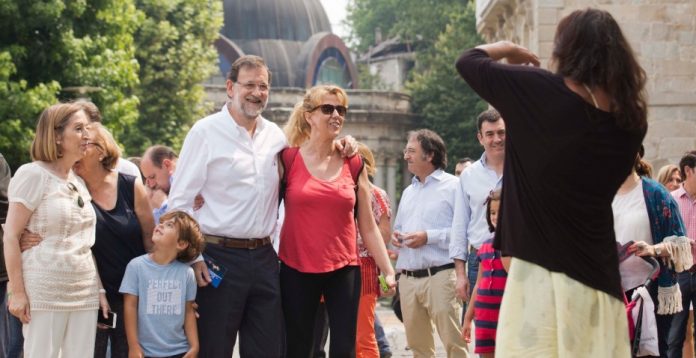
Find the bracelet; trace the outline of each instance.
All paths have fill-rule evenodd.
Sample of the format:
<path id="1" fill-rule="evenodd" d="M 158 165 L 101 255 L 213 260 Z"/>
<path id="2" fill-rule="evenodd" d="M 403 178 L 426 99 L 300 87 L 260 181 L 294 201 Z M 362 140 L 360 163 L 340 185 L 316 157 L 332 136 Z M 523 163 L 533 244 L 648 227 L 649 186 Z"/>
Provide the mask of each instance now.
<path id="1" fill-rule="evenodd" d="M 99 294 L 106 294 L 106 290 L 102 288 L 101 288 L 98 290 Z"/>

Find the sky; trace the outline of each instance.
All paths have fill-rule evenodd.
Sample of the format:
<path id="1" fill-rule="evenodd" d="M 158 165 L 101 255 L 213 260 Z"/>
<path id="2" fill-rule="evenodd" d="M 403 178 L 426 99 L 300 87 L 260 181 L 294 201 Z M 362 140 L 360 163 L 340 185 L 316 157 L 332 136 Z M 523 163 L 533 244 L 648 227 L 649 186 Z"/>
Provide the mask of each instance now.
<path id="1" fill-rule="evenodd" d="M 319 0 L 323 6 L 331 24 L 333 32 L 340 37 L 346 40 L 349 33 L 349 29 L 345 26 L 341 24 L 347 15 L 346 9 L 349 0 Z"/>

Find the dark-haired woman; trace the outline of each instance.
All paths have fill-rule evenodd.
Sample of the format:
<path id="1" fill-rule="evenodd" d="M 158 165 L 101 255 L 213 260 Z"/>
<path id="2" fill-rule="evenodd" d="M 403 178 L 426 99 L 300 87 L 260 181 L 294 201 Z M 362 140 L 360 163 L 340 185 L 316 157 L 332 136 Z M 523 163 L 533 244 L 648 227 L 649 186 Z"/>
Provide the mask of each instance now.
<path id="1" fill-rule="evenodd" d="M 659 245 L 657 250 L 664 259 L 660 261 L 660 270 L 657 282 L 649 287 L 649 292 L 654 303 L 659 352 L 664 356 L 667 352 L 667 339 L 673 314 L 683 310 L 675 305 L 681 301 L 674 269 L 685 265 L 667 264 L 671 260 L 678 260 L 682 255 L 669 256 L 673 249 L 662 249 L 665 245 L 678 246 L 678 240 L 690 251 L 690 244 L 684 236 L 685 229 L 677 203 L 663 186 L 650 178 L 650 166 L 638 155 L 635 161 L 634 168 L 618 190 L 612 203 L 616 241 L 623 246 L 633 242 L 628 252 L 635 252 L 637 256 L 655 255 L 654 245 Z M 638 257 L 632 255 L 620 262 L 620 270 L 622 286 L 629 298 L 637 287 L 643 285 L 651 271 L 652 267 Z"/>
<path id="2" fill-rule="evenodd" d="M 625 357 L 630 355 L 627 323 L 619 274 L 611 205 L 614 194 L 630 172 L 638 149 L 647 129 L 646 106 L 644 95 L 645 75 L 615 20 L 606 11 L 588 9 L 574 12 L 562 19 L 557 28 L 551 60 L 555 72 L 538 69 L 538 57 L 523 47 L 505 41 L 481 46 L 464 52 L 456 63 L 458 72 L 478 94 L 498 110 L 506 122 L 506 157 L 500 218 L 494 244 L 504 255 L 513 257 L 501 309 L 497 340 L 496 357 L 564 356 L 601 357 Z M 506 58 L 507 64 L 496 62 Z"/>

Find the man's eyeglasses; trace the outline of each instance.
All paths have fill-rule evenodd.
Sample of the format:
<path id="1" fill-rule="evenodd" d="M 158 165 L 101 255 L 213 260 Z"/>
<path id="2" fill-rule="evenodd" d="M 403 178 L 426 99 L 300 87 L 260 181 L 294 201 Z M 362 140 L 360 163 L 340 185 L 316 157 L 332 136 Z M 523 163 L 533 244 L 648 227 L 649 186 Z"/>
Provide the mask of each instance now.
<path id="1" fill-rule="evenodd" d="M 241 83 L 237 82 L 236 84 L 238 84 L 248 91 L 253 91 L 258 87 L 259 91 L 262 92 L 268 92 L 269 90 L 269 85 L 264 83 L 257 84 L 252 82 L 246 83 Z"/>
<path id="2" fill-rule="evenodd" d="M 77 188 L 73 183 L 69 182 L 68 182 L 67 186 L 70 191 L 76 193 L 77 195 L 77 205 L 81 208 L 85 207 L 84 206 L 84 201 L 79 192 Z"/>
<path id="3" fill-rule="evenodd" d="M 324 104 L 317 106 L 310 110 L 311 113 L 317 109 L 320 109 L 323 114 L 329 115 L 333 114 L 334 110 L 339 114 L 339 116 L 343 117 L 346 115 L 347 111 L 347 107 L 340 105 L 335 106 L 330 104 Z"/>

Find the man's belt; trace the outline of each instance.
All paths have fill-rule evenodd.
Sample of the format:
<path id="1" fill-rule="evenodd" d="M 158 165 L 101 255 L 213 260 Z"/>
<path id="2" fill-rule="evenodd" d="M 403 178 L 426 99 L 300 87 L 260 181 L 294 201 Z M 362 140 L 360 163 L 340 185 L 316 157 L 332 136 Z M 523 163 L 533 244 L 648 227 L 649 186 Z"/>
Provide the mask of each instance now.
<path id="1" fill-rule="evenodd" d="M 409 277 L 420 278 L 432 276 L 441 271 L 449 269 L 453 269 L 455 267 L 454 263 L 450 263 L 444 265 L 423 269 L 411 271 L 406 270 L 402 270 L 402 274 L 403 274 Z"/>
<path id="2" fill-rule="evenodd" d="M 246 239 L 233 238 L 229 238 L 220 236 L 210 235 L 204 235 L 206 242 L 210 244 L 216 244 L 228 248 L 247 249 L 251 250 L 272 244 L 270 237 Z"/>

